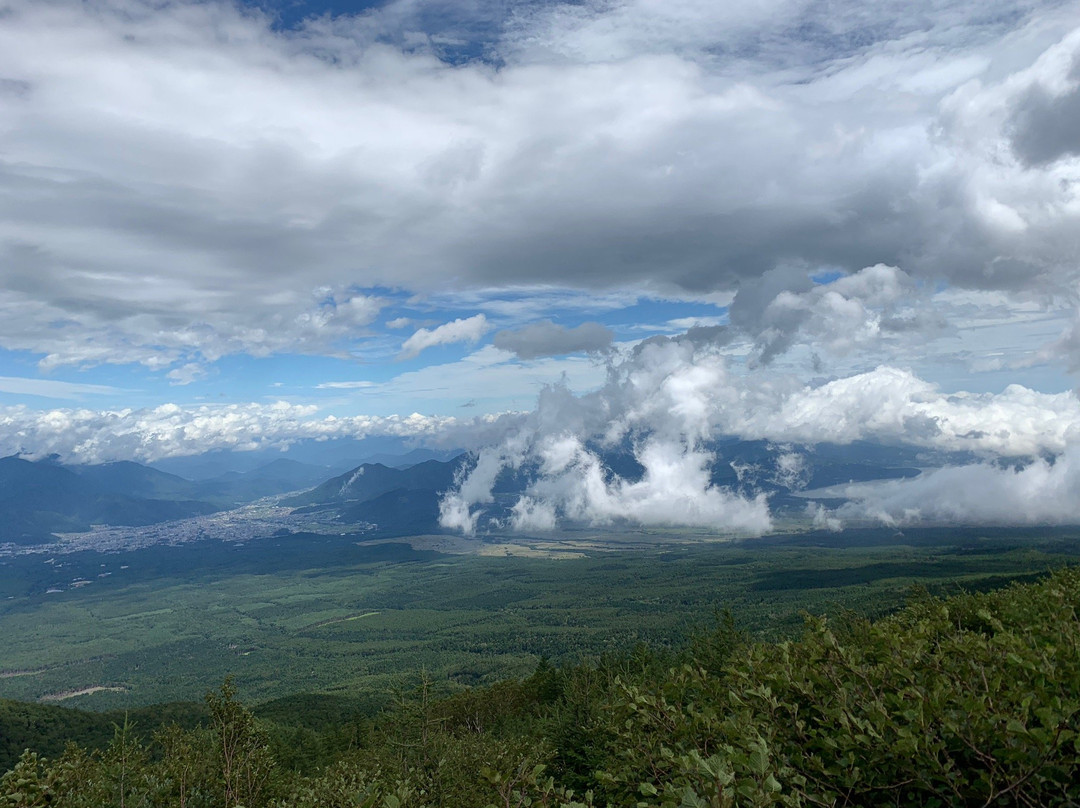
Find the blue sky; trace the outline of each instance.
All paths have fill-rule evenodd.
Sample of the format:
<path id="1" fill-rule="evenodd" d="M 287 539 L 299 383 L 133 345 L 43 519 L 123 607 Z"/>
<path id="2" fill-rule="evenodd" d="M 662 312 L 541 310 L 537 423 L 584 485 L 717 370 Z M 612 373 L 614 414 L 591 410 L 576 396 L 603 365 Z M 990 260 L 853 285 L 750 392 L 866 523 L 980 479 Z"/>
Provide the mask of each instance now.
<path id="1" fill-rule="evenodd" d="M 1066 452 L 1080 433 L 1073 391 L 1080 358 L 1080 15 L 1075 4 L 1024 0 L 867 3 L 778 0 L 754 4 L 638 0 L 557 2 L 394 0 L 383 3 L 106 0 L 102 2 L 10 0 L 0 34 L 0 448 L 85 462 L 288 445 L 294 440 L 386 434 L 497 450 L 511 463 L 551 425 L 579 438 L 668 436 L 692 471 L 695 445 L 721 433 L 779 441 L 878 439 L 997 455 Z"/>

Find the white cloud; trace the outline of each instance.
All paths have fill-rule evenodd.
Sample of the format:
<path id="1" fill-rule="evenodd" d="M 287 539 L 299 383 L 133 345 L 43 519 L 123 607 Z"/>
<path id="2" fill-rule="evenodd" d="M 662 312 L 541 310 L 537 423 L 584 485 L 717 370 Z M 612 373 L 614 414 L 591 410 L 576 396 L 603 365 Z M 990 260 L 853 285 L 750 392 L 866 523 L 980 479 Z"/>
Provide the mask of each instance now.
<path id="1" fill-rule="evenodd" d="M 1013 384 L 998 394 L 944 393 L 905 370 L 883 366 L 873 371 L 835 380 L 818 387 L 801 387 L 782 392 L 761 388 L 742 396 L 738 409 L 730 409 L 717 416 L 717 425 L 722 431 L 754 438 L 809 443 L 823 441 L 846 443 L 856 440 L 872 440 L 953 451 L 969 451 L 1001 456 L 1026 456 L 1046 452 L 1060 452 L 1080 437 L 1080 402 L 1074 393 L 1044 394 Z"/>
<path id="2" fill-rule="evenodd" d="M 49 398 L 66 399 L 77 399 L 87 395 L 113 395 L 125 392 L 112 386 L 91 384 L 66 382 L 57 380 L 0 376 L 0 392 L 18 395 L 29 395 Z"/>
<path id="3" fill-rule="evenodd" d="M 370 435 L 428 437 L 446 430 L 456 422 L 454 418 L 419 415 L 382 417 L 369 416 L 319 417 L 316 408 L 279 402 L 272 404 L 256 404 L 186 407 L 170 404 L 139 410 L 97 411 L 86 409 L 59 409 L 37 411 L 22 407 L 0 408 L 0 456 L 21 452 L 35 458 L 58 453 L 66 462 L 95 463 L 124 459 L 148 462 L 168 457 L 198 454 L 217 449 L 244 451 L 285 447 L 301 439 L 361 438 Z"/>
<path id="4" fill-rule="evenodd" d="M 206 376 L 206 370 L 204 366 L 198 363 L 188 363 L 184 365 L 170 370 L 166 375 L 172 384 L 181 385 L 186 385 L 191 383 Z"/>
<path id="5" fill-rule="evenodd" d="M 368 380 L 357 380 L 353 381 L 326 382 L 316 385 L 316 389 L 340 389 L 345 390 L 368 389 L 376 386 L 376 383 Z"/>
<path id="6" fill-rule="evenodd" d="M 535 450 L 542 465 L 541 479 L 530 487 L 530 493 L 515 506 L 514 524 L 535 527 L 538 522 L 546 524 L 558 515 L 567 519 L 600 525 L 626 521 L 646 525 L 689 525 L 758 536 L 770 530 L 772 525 L 765 495 L 747 498 L 711 484 L 710 471 L 714 456 L 679 441 L 651 438 L 635 449 L 635 457 L 645 469 L 641 480 L 632 482 L 618 477 L 612 479 L 599 456 L 586 448 L 578 436 L 562 435 L 545 438 Z"/>
<path id="7" fill-rule="evenodd" d="M 838 509 L 836 515 L 846 520 L 854 519 L 879 521 L 891 525 L 948 524 L 992 524 L 999 525 L 1080 524 L 1080 444 L 1070 446 L 1052 462 L 1039 458 L 1021 468 L 1001 467 L 986 463 L 935 469 L 913 479 L 838 487 L 837 493 L 854 500 Z"/>
<path id="8" fill-rule="evenodd" d="M 705 469 L 715 461 L 706 448 L 709 441 L 726 436 L 794 444 L 845 443 L 862 440 L 948 451 L 971 451 L 988 457 L 1057 454 L 1080 442 L 1080 401 L 1073 393 L 1045 394 L 1015 385 L 998 394 L 945 393 L 906 370 L 886 367 L 812 386 L 789 375 L 762 371 L 734 373 L 725 354 L 709 339 L 695 343 L 692 332 L 681 338 L 652 337 L 609 366 L 607 383 L 595 392 L 577 396 L 561 384 L 546 388 L 534 413 L 478 425 L 458 424 L 453 431 L 459 442 L 475 428 L 472 442 L 485 441 L 476 469 L 445 500 L 454 525 L 476 530 L 502 470 L 539 467 L 538 477 L 512 512 L 511 523 L 534 529 L 555 513 L 557 518 L 603 524 L 620 518 L 644 524 L 670 523 L 699 525 L 754 534 L 768 529 L 769 512 L 766 500 L 714 487 Z M 629 449 L 644 471 L 640 480 L 623 479 L 604 466 L 601 452 L 591 446 Z M 805 471 L 796 452 L 781 452 L 774 476 L 786 486 L 800 487 Z M 826 514 L 817 521 L 831 525 Z"/>
<path id="9" fill-rule="evenodd" d="M 491 328 L 484 314 L 478 314 L 468 318 L 460 318 L 432 329 L 421 328 L 406 340 L 399 355 L 400 359 L 412 358 L 428 348 L 440 345 L 463 342 L 474 343 Z"/>
<path id="10" fill-rule="evenodd" d="M 885 339 L 917 333 L 923 340 L 944 329 L 944 319 L 932 310 L 930 300 L 922 300 L 912 279 L 899 268 L 879 264 L 825 284 L 814 285 L 796 270 L 773 270 L 740 289 L 731 306 L 730 321 L 754 338 L 756 359 L 768 363 L 798 340 L 841 355 L 858 348 L 865 348 Z"/>

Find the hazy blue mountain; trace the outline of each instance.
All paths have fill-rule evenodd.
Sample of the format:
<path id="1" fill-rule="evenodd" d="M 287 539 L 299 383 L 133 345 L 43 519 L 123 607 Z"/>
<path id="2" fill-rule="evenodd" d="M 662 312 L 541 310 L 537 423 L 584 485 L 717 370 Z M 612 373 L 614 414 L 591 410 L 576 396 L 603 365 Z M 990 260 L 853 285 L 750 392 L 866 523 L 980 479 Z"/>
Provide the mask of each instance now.
<path id="1" fill-rule="evenodd" d="M 13 456 L 0 459 L 0 542 L 36 543 L 50 540 L 52 533 L 88 530 L 92 524 L 139 526 L 214 512 L 218 508 L 207 502 L 135 496 L 113 490 L 92 479 L 96 472 L 84 475 L 50 461 L 34 462 Z M 113 481 L 126 476 L 143 486 L 174 484 L 142 473 L 137 469 L 125 468 L 100 472 L 100 476 Z"/>
<path id="2" fill-rule="evenodd" d="M 358 466 L 364 463 L 373 464 L 381 464 L 392 468 L 403 469 L 426 461 L 435 460 L 442 462 L 448 462 L 464 453 L 462 449 L 442 450 L 435 450 L 423 448 L 417 448 L 403 454 L 383 453 L 376 454 L 364 458 L 352 465 Z"/>
<path id="3" fill-rule="evenodd" d="M 283 504 L 296 506 L 337 505 L 353 502 L 366 502 L 394 490 L 440 492 L 448 490 L 452 486 L 455 474 L 465 460 L 465 455 L 448 462 L 429 460 L 403 469 L 393 468 L 380 464 L 363 464 L 302 494 L 283 500 Z"/>
<path id="4" fill-rule="evenodd" d="M 104 490 L 136 497 L 158 499 L 201 499 L 198 485 L 181 477 L 130 461 L 120 461 L 97 465 L 64 467 Z"/>
<path id="5" fill-rule="evenodd" d="M 849 444 L 779 445 L 764 441 L 729 440 L 716 442 L 708 448 L 717 456 L 711 474 L 713 484 L 730 487 L 746 492 L 757 490 L 782 493 L 797 490 L 820 488 L 837 484 L 917 476 L 923 467 L 943 465 L 949 458 L 936 455 L 930 456 L 910 447 L 892 447 L 863 442 Z M 779 468 L 778 462 L 783 455 L 794 460 L 794 464 L 787 467 L 787 474 Z"/>
<path id="6" fill-rule="evenodd" d="M 218 450 L 198 455 L 166 458 L 150 464 L 153 468 L 197 482 L 213 479 L 229 473 L 244 473 L 255 469 L 272 461 L 275 457 L 266 452 L 234 452 Z M 276 457 L 281 453 L 274 453 Z"/>
<path id="7" fill-rule="evenodd" d="M 203 480 L 195 484 L 198 498 L 209 501 L 235 503 L 248 502 L 265 497 L 308 488 L 325 480 L 332 472 L 326 467 L 307 464 L 284 458 L 279 458 L 267 464 L 243 473 L 229 472 L 208 480 Z"/>

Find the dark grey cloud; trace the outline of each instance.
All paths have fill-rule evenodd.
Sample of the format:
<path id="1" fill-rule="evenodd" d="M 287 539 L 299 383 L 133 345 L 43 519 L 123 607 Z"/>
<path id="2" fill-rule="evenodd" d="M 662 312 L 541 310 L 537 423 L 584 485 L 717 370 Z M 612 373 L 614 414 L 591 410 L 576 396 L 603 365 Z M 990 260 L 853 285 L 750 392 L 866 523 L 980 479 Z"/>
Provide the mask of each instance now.
<path id="1" fill-rule="evenodd" d="M 512 352 L 522 359 L 533 359 L 582 352 L 595 352 L 607 349 L 612 343 L 613 331 L 598 322 L 586 322 L 570 329 L 547 320 L 528 325 L 520 329 L 500 331 L 494 335 L 493 343 L 496 348 Z"/>
<path id="2" fill-rule="evenodd" d="M 1017 100 L 1009 124 L 1013 151 L 1027 166 L 1039 166 L 1053 162 L 1065 156 L 1080 155 L 1080 59 L 1074 63 L 1069 77 L 1074 84 L 1070 89 L 1056 96 L 1040 85 L 1034 85 Z"/>

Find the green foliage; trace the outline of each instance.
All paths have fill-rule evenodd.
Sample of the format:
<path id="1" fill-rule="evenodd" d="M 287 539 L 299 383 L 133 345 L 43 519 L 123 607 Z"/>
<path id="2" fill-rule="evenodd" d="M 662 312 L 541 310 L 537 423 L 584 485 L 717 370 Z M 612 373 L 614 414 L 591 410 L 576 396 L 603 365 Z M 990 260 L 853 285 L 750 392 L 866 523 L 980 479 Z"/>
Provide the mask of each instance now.
<path id="1" fill-rule="evenodd" d="M 20 758 L 14 767 L 0 779 L 0 807 L 5 808 L 35 808 L 52 803 L 50 773 L 46 768 L 46 762 L 34 752 L 27 750 Z"/>
<path id="2" fill-rule="evenodd" d="M 924 600 L 890 619 L 847 626 L 842 639 L 824 618 L 810 618 L 800 641 L 747 646 L 737 652 L 720 676 L 689 664 L 673 671 L 661 682 L 624 683 L 610 767 L 600 775 L 618 804 L 628 804 L 634 792 L 656 797 L 660 805 L 802 805 L 1073 805 L 1080 797 L 1080 620 L 1080 572 L 1066 569 L 1044 584 L 942 601 Z"/>
<path id="3" fill-rule="evenodd" d="M 231 678 L 226 678 L 218 693 L 210 692 L 205 697 L 211 716 L 211 725 L 215 740 L 215 752 L 220 773 L 220 783 L 223 791 L 225 808 L 254 808 L 264 803 L 274 768 L 274 762 L 266 734 L 256 722 L 254 715 L 237 699 L 237 691 Z"/>
<path id="4" fill-rule="evenodd" d="M 113 741 L 115 725 L 123 723 L 127 719 L 147 738 L 160 728 L 174 724 L 187 729 L 194 728 L 207 720 L 208 715 L 204 704 L 185 702 L 174 702 L 120 711 L 94 713 L 60 706 L 0 700 L 0 772 L 11 768 L 27 747 L 46 757 L 58 757 L 71 742 L 91 750 L 103 750 Z"/>
<path id="5" fill-rule="evenodd" d="M 722 612 L 679 651 L 645 645 L 559 668 L 542 659 L 531 676 L 441 697 L 427 671 L 375 718 L 342 715 L 350 737 L 346 748 L 331 752 L 338 728 L 325 713 L 287 728 L 280 703 L 273 721 L 263 721 L 240 702 L 232 679 L 208 695 L 206 728 L 163 727 L 144 745 L 129 722 L 117 724 L 106 748 L 88 751 L 73 745 L 49 761 L 28 750 L 0 781 L 0 808 L 119 806 L 123 808 L 316 808 L 599 808 L 679 808 L 845 806 L 1072 806 L 1080 803 L 1080 569 L 1062 569 L 1041 582 L 940 600 L 921 592 L 901 611 L 873 622 L 846 611 L 834 619 L 806 616 L 801 636 L 777 642 L 752 641 Z M 303 737 L 317 749 L 302 765 L 284 764 L 272 753 Z"/>
<path id="6" fill-rule="evenodd" d="M 801 610 L 833 614 L 846 607 L 865 615 L 881 615 L 900 607 L 911 584 L 921 582 L 934 592 L 1004 585 L 1009 579 L 1040 574 L 1077 556 L 1080 542 L 1065 535 L 1026 539 L 944 535 L 924 539 L 912 533 L 904 540 L 933 546 L 798 546 L 795 539 L 689 545 L 656 544 L 631 552 L 602 552 L 576 559 L 445 556 L 396 543 L 359 547 L 350 539 L 279 537 L 235 547 L 226 542 L 199 542 L 177 547 L 152 547 L 120 554 L 72 553 L 48 565 L 38 556 L 13 556 L 0 566 L 0 628 L 4 637 L 0 695 L 26 702 L 44 699 L 87 709 L 129 708 L 174 699 L 196 701 L 231 674 L 248 698 L 259 702 L 311 691 L 354 696 L 368 716 L 386 704 L 386 694 L 406 675 L 426 666 L 444 693 L 529 675 L 540 656 L 560 665 L 613 652 L 623 654 L 641 642 L 655 649 L 679 645 L 719 609 L 729 609 L 741 627 L 764 639 L 792 637 L 801 629 Z M 11 766 L 26 744 L 12 741 L 0 703 L 0 766 Z M 100 747 L 110 742 L 112 717 L 99 725 L 98 738 L 77 737 L 79 743 Z M 75 577 L 94 583 L 46 595 L 52 587 L 65 588 Z M 153 719 L 132 713 L 138 726 L 149 733 Z M 35 750 L 54 757 L 63 743 Z M 293 720 L 266 715 L 281 725 Z"/>

